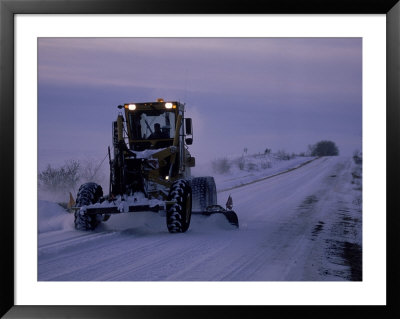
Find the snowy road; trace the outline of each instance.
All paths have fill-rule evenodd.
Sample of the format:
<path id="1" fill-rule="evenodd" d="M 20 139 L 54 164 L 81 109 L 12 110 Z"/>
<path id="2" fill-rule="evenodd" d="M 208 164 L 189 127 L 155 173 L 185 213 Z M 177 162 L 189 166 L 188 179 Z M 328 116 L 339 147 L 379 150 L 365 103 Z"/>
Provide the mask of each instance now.
<path id="1" fill-rule="evenodd" d="M 220 204 L 224 206 L 227 197 L 231 194 L 235 210 L 239 217 L 240 229 L 231 229 L 222 216 L 207 217 L 194 215 L 188 232 L 181 234 L 168 234 L 164 218 L 152 213 L 113 216 L 92 233 L 73 230 L 73 215 L 59 216 L 58 225 L 61 219 L 62 227 L 49 227 L 38 235 L 38 280 L 57 281 L 231 281 L 294 281 L 361 280 L 361 224 L 362 220 L 360 178 L 357 174 L 357 167 L 351 158 L 337 157 L 323 157 L 290 172 L 218 194 Z"/>

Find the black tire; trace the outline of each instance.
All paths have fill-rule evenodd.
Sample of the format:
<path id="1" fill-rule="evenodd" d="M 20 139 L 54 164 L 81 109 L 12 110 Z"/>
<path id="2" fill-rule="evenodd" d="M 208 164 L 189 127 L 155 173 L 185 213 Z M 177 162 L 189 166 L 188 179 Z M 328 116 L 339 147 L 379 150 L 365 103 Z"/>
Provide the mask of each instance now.
<path id="1" fill-rule="evenodd" d="M 103 191 L 101 186 L 95 183 L 86 183 L 81 185 L 78 191 L 76 201 L 76 206 L 81 207 L 92 204 L 98 202 L 103 195 Z M 74 223 L 77 230 L 94 230 L 103 218 L 103 216 L 92 215 L 88 215 L 83 212 L 85 211 L 76 210 Z"/>
<path id="2" fill-rule="evenodd" d="M 208 206 L 217 205 L 217 198 L 216 185 L 213 177 L 208 176 L 206 177 L 196 177 L 191 180 L 191 184 L 193 195 L 193 211 L 199 211 L 204 212 Z"/>
<path id="3" fill-rule="evenodd" d="M 176 201 L 167 211 L 167 226 L 170 233 L 182 233 L 187 231 L 189 227 L 191 218 L 192 206 L 192 191 L 188 181 L 184 180 L 176 180 L 172 185 L 168 197 L 168 201 Z"/>

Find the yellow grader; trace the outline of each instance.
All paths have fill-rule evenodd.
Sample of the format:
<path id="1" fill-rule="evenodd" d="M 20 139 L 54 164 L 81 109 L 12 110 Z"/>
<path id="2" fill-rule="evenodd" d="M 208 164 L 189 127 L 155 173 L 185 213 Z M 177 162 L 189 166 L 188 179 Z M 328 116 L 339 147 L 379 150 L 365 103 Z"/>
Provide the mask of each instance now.
<path id="1" fill-rule="evenodd" d="M 229 204 L 226 209 L 217 204 L 217 194 L 214 178 L 210 176 L 196 177 L 191 177 L 191 167 L 195 167 L 195 158 L 191 156 L 187 146 L 193 143 L 193 131 L 191 118 L 184 118 L 185 104 L 175 101 L 165 101 L 159 98 L 156 102 L 134 103 L 128 103 L 117 106 L 120 110 L 116 121 L 112 122 L 113 156 L 108 146 L 110 170 L 109 194 L 104 197 L 102 187 L 94 182 L 85 183 L 79 187 L 74 208 L 75 228 L 79 230 L 93 230 L 100 222 L 108 220 L 114 214 L 150 211 L 161 213 L 166 216 L 166 223 L 169 232 L 174 233 L 186 232 L 189 227 L 192 213 L 207 215 L 216 214 L 223 214 L 229 223 L 239 228 L 238 217 Z"/>

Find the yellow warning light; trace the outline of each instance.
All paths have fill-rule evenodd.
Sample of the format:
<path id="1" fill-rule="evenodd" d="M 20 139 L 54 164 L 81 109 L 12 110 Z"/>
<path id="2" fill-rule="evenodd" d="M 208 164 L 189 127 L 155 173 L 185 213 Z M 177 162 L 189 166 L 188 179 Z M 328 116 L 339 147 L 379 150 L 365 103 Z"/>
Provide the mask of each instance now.
<path id="1" fill-rule="evenodd" d="M 160 98 L 159 99 L 158 97 L 157 102 L 164 102 L 164 99 Z"/>

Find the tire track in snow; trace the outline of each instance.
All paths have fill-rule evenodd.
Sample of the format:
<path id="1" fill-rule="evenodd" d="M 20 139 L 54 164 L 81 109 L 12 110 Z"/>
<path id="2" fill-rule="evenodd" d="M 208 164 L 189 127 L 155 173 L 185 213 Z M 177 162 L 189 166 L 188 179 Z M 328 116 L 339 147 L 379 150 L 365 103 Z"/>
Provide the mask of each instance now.
<path id="1" fill-rule="evenodd" d="M 85 234 L 66 239 L 56 241 L 51 243 L 40 245 L 39 243 L 38 252 L 38 256 L 49 255 L 59 253 L 64 250 L 74 248 L 72 247 L 78 246 L 84 243 L 88 243 L 88 242 L 97 240 L 112 236 L 117 234 L 114 232 L 102 232 L 104 233 Z"/>
<path id="2" fill-rule="evenodd" d="M 135 261 L 135 263 L 131 263 L 129 267 L 120 269 L 116 268 L 113 272 L 101 277 L 101 280 L 117 280 L 115 281 L 125 280 L 144 281 L 151 280 L 155 281 L 162 280 L 180 280 L 183 278 L 188 281 L 187 277 L 181 277 L 183 274 L 188 273 L 193 266 L 193 262 L 198 263 L 211 253 L 216 254 L 230 243 L 226 237 L 221 237 L 217 241 L 215 237 L 199 240 L 197 238 L 203 238 L 201 234 L 194 233 L 192 237 L 187 233 L 185 234 L 167 234 L 158 246 L 152 246 L 152 251 L 156 253 L 156 258 L 153 254 L 145 256 L 138 254 L 136 250 L 129 253 L 125 256 L 127 260 Z M 182 244 L 181 240 L 184 240 L 184 244 Z"/>
<path id="3" fill-rule="evenodd" d="M 141 248 L 137 247 L 137 241 L 141 239 L 133 235 L 131 236 L 116 232 L 114 238 L 109 239 L 104 237 L 100 237 L 100 241 L 93 241 L 83 242 L 79 249 L 66 250 L 61 254 L 55 254 L 44 256 L 46 258 L 41 258 L 39 271 L 39 280 L 55 280 L 59 281 L 76 280 L 83 280 L 87 281 L 94 280 L 98 280 L 96 270 L 107 273 L 114 268 L 105 265 L 111 261 L 115 261 L 114 263 L 117 268 L 121 268 L 121 260 L 124 260 L 127 253 L 127 247 L 136 251 L 140 254 L 144 252 L 148 252 L 152 250 L 157 243 L 165 241 L 164 239 L 145 241 Z M 57 269 L 57 273 L 51 273 L 51 269 Z"/>
<path id="4" fill-rule="evenodd" d="M 175 235 L 165 234 L 155 240 L 154 239 L 141 241 L 133 237 L 131 239 L 123 238 L 123 242 L 114 240 L 110 245 L 102 246 L 98 247 L 97 251 L 101 251 L 103 256 L 101 258 L 89 247 L 85 250 L 78 252 L 78 257 L 89 253 L 88 258 L 98 261 L 95 263 L 87 264 L 83 263 L 84 267 L 75 267 L 52 278 L 52 280 L 79 280 L 124 281 L 171 280 L 168 274 L 171 274 L 175 280 L 179 280 L 179 272 L 185 269 L 205 251 L 210 251 L 214 252 L 216 243 L 215 238 L 204 241 L 199 241 L 197 236 L 189 240 L 185 239 L 185 248 L 177 249 L 176 241 L 181 241 L 185 235 L 181 234 Z M 63 256 L 70 258 L 74 259 L 74 256 Z M 98 263 L 102 265 L 100 269 Z M 116 250 L 117 246 L 121 249 Z M 126 249 L 122 247 L 131 247 Z"/>

